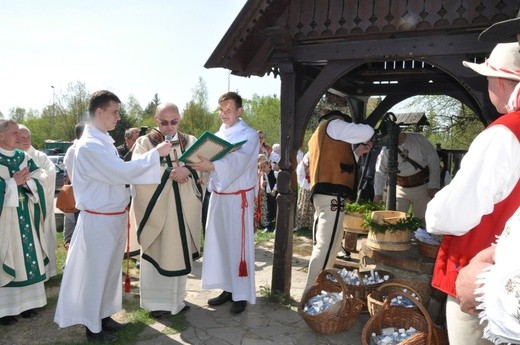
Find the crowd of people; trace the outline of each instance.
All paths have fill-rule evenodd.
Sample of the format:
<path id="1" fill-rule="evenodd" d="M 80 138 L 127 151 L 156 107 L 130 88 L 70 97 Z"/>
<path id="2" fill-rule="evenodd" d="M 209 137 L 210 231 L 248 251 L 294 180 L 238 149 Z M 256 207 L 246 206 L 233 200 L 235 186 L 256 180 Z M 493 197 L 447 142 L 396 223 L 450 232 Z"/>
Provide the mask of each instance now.
<path id="1" fill-rule="evenodd" d="M 54 321 L 61 327 L 84 324 L 87 341 L 112 342 L 117 339 L 115 333 L 126 326 L 111 318 L 122 308 L 122 257 L 136 254 L 140 262 L 140 306 L 155 318 L 182 313 L 190 308 L 185 302 L 187 277 L 201 252 L 201 231 L 205 231 L 201 288 L 222 290 L 219 295 L 208 300 L 210 307 L 232 302 L 229 312 L 239 314 L 256 301 L 254 235 L 258 227 L 270 232 L 276 229 L 277 177 L 281 155 L 280 144 L 266 145 L 264 132 L 250 127 L 241 117 L 243 109 L 241 96 L 234 92 L 225 93 L 218 100 L 221 127 L 214 135 L 231 143 L 245 143 L 216 161 L 198 154 L 196 162 L 187 163 L 180 158 L 198 139 L 178 130 L 183 117 L 175 103 L 158 105 L 154 119 L 157 126 L 143 136 L 136 127 L 125 131 L 125 142 L 116 148 L 110 133 L 119 121 L 120 100 L 113 92 L 102 90 L 91 94 L 88 110 L 89 122 L 76 125 L 76 139 L 65 155 L 65 163 L 74 192 L 76 207 L 73 230 L 65 234 L 67 253 Z M 436 149 L 420 133 L 400 133 L 398 141 L 397 209 L 423 219 L 428 231 L 443 238 L 435 263 L 431 285 L 447 295 L 446 318 L 450 344 L 519 343 L 520 269 L 516 242 L 520 223 L 520 46 L 519 18 L 495 24 L 481 35 L 481 39 L 498 43 L 484 63 L 463 62 L 464 66 L 487 78 L 489 97 L 501 116 L 474 139 L 451 183 L 446 183 Z M 13 120 L 0 119 L 0 261 L 0 325 L 16 324 L 18 317 L 31 318 L 47 303 L 44 283 L 56 273 L 56 228 L 53 203 L 56 172 L 50 159 L 31 145 L 31 130 Z M 333 266 L 341 243 L 345 201 L 356 199 L 358 160 L 373 149 L 374 128 L 358 123 L 339 111 L 327 109 L 321 113 L 318 126 L 309 141 L 308 153 L 298 152 L 296 171 L 299 188 L 296 227 L 312 228 L 313 248 L 309 263 L 306 288 L 311 286 L 320 272 Z M 388 172 L 389 150 L 384 146 L 377 156 L 373 171 L 373 202 L 381 202 Z"/>

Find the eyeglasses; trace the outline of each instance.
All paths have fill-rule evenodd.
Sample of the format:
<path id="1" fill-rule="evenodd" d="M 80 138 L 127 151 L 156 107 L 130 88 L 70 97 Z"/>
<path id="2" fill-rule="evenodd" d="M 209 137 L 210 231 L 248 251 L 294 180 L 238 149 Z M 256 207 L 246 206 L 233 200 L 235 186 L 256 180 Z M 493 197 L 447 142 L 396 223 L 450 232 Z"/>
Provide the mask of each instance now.
<path id="1" fill-rule="evenodd" d="M 168 124 L 172 125 L 173 126 L 177 125 L 179 122 L 179 120 L 178 119 L 174 119 L 169 121 L 165 120 L 158 120 L 161 126 L 168 126 Z"/>
<path id="2" fill-rule="evenodd" d="M 232 109 L 228 108 L 229 109 L 220 109 L 220 113 L 222 114 L 229 115 L 234 114 L 232 113 L 236 112 L 236 109 Z"/>

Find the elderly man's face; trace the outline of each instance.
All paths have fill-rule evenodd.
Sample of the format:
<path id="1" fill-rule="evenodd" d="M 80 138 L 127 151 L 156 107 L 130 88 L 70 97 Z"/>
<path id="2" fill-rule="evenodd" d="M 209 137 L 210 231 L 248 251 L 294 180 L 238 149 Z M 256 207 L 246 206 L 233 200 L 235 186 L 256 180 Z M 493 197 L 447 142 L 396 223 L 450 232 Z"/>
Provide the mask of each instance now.
<path id="1" fill-rule="evenodd" d="M 4 132 L 0 132 L 0 147 L 6 150 L 10 151 L 15 149 L 19 146 L 20 142 L 20 133 L 18 125 L 16 124 L 10 123 Z"/>
<path id="2" fill-rule="evenodd" d="M 136 141 L 139 137 L 139 132 L 134 132 L 130 138 L 125 138 L 125 142 L 128 149 L 132 148 Z"/>
<path id="3" fill-rule="evenodd" d="M 31 145 L 31 136 L 28 130 L 24 128 L 20 129 L 19 143 L 18 147 L 23 150 L 26 151 L 27 151 L 30 149 Z"/>
<path id="4" fill-rule="evenodd" d="M 165 136 L 173 136 L 177 133 L 179 122 L 180 124 L 181 116 L 176 110 L 170 108 L 166 108 L 158 113 L 158 114 L 155 118 L 157 124 L 160 132 Z"/>

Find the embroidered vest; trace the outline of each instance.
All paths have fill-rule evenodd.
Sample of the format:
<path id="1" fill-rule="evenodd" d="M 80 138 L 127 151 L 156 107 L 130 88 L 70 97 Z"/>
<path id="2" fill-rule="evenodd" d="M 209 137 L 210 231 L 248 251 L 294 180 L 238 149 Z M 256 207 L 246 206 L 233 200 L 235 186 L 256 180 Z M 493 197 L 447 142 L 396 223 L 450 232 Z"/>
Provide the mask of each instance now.
<path id="1" fill-rule="evenodd" d="M 355 192 L 354 188 L 356 177 L 356 164 L 354 154 L 350 143 L 333 139 L 325 132 L 330 121 L 322 121 L 309 140 L 309 168 L 310 176 L 311 194 L 338 195 L 344 197 L 348 197 L 353 200 L 355 199 Z"/>
<path id="2" fill-rule="evenodd" d="M 495 205 L 492 213 L 483 216 L 479 224 L 462 236 L 458 236 L 444 235 L 436 260 L 433 273 L 432 286 L 456 298 L 455 281 L 461 268 L 467 265 L 472 258 L 479 252 L 494 243 L 497 236 L 502 233 L 505 223 L 513 214 L 519 206 L 520 194 L 520 184 L 518 181 L 511 193 L 503 200 Z M 489 127 L 500 124 L 505 126 L 511 130 L 520 142 L 520 111 L 508 114 L 502 116 L 493 122 Z"/>

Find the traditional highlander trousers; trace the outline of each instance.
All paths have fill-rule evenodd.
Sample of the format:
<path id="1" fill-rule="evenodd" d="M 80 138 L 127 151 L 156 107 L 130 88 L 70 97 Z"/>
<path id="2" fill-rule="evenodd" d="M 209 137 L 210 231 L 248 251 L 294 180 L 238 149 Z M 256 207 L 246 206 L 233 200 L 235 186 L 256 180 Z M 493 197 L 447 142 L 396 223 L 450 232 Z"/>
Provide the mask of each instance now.
<path id="1" fill-rule="evenodd" d="M 354 188 L 356 177 L 356 159 L 351 145 L 367 141 L 372 137 L 374 132 L 371 126 L 348 122 L 350 118 L 338 111 L 334 111 L 322 116 L 318 127 L 309 141 L 309 159 L 312 199 L 315 210 L 313 234 L 315 244 L 310 259 L 307 280 L 305 289 L 311 287 L 319 273 L 324 269 L 332 267 L 340 248 L 343 234 L 344 201 L 348 196 L 352 201 L 355 197 Z"/>
<path id="2" fill-rule="evenodd" d="M 46 177 L 44 172 L 36 166 L 28 154 L 21 150 L 5 150 L 0 148 L 0 261 L 2 268 L 0 272 L 0 323 L 6 325 L 16 322 L 16 316 L 30 317 L 36 314 L 33 309 L 42 307 L 46 305 L 46 298 L 44 284 L 46 277 L 46 267 L 48 260 L 44 241 L 39 240 L 46 238 L 44 234 L 45 202 L 44 191 L 41 183 Z M 25 167 L 29 167 L 31 179 L 23 187 L 16 184 L 13 175 Z"/>
<path id="3" fill-rule="evenodd" d="M 200 251 L 201 213 L 204 188 L 197 172 L 191 168 L 192 176 L 183 184 L 169 178 L 172 171 L 185 164 L 177 160 L 184 151 L 196 141 L 196 137 L 177 132 L 171 141 L 172 145 L 170 155 L 163 158 L 161 181 L 159 185 L 135 185 L 136 193 L 130 210 L 131 224 L 130 234 L 134 249 L 139 249 L 135 240 L 136 235 L 141 248 L 140 285 L 141 308 L 152 311 L 152 316 L 159 317 L 169 314 L 176 314 L 188 308 L 185 303 L 187 276 L 192 270 L 192 258 L 198 258 Z M 163 134 L 154 128 L 151 133 L 138 139 L 133 150 L 133 159 L 137 158 L 164 140 Z"/>

